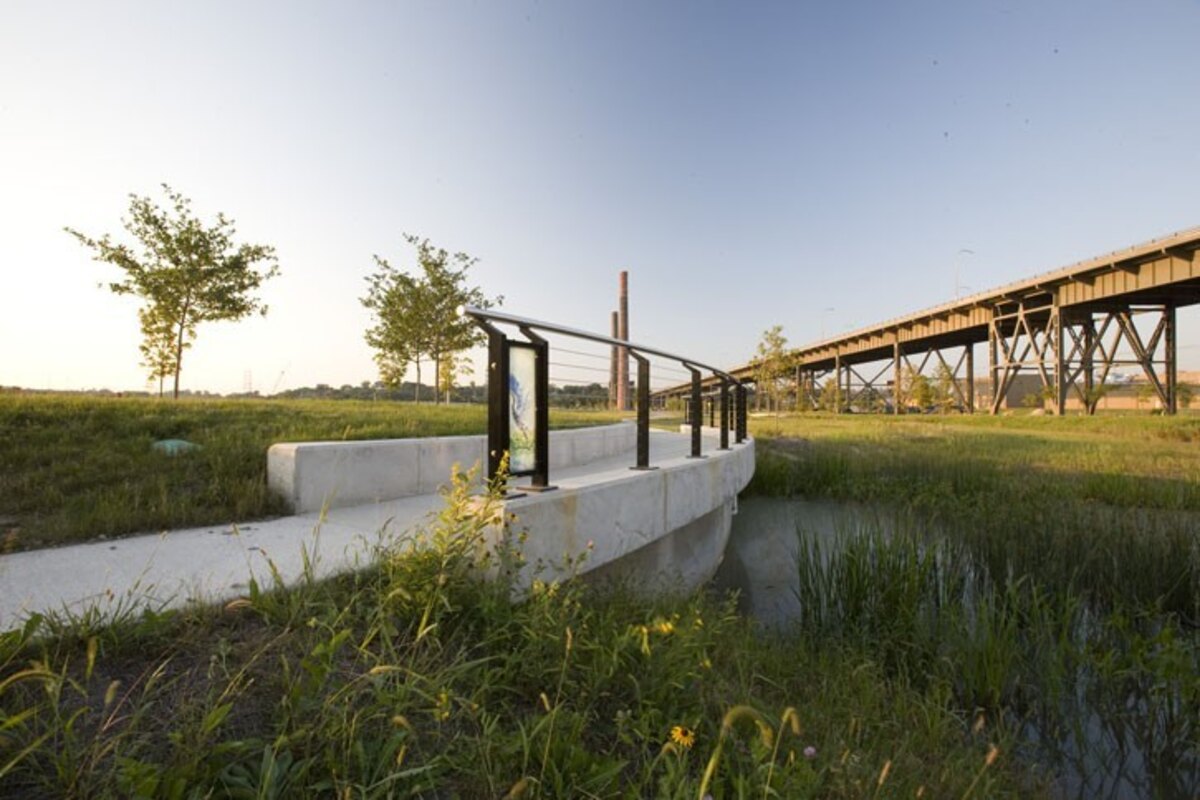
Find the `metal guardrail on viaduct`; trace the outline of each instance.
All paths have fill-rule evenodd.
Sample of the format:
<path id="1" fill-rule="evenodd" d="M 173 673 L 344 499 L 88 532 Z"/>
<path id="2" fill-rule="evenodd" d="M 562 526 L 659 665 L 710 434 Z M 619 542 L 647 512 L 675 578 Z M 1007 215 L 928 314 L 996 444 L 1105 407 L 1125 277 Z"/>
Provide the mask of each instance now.
<path id="1" fill-rule="evenodd" d="M 897 395 L 907 368 L 920 372 L 931 363 L 943 365 L 950 373 L 959 405 L 969 409 L 975 408 L 974 344 L 988 343 L 991 413 L 996 414 L 1020 370 L 1036 372 L 1053 409 L 1061 414 L 1072 391 L 1087 411 L 1094 411 L 1098 393 L 1114 366 L 1139 366 L 1168 414 L 1177 410 L 1177 373 L 1176 308 L 1200 303 L 1200 228 L 1194 228 L 1053 271 L 791 350 L 789 364 L 794 367 L 800 401 L 818 405 L 818 382 L 830 376 L 836 381 L 834 407 L 838 411 L 853 409 L 865 397 L 886 397 L 891 410 L 899 414 L 905 405 Z M 688 395 L 692 387 L 683 384 L 655 392 L 655 400 Z M 754 363 L 728 371 L 737 380 L 754 383 Z M 1154 325 L 1148 337 L 1134 323 L 1134 316 L 1149 315 Z M 1119 357 L 1122 342 L 1132 356 Z M 872 371 L 860 370 L 870 363 Z"/>

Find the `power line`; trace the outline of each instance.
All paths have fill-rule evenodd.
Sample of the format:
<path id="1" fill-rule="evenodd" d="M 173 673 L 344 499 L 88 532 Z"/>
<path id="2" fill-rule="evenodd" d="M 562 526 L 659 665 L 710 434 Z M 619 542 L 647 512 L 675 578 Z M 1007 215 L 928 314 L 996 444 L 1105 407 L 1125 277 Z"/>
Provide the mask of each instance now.
<path id="1" fill-rule="evenodd" d="M 570 369 L 576 369 L 605 374 L 609 374 L 609 370 L 605 368 L 594 367 L 590 366 L 564 363 L 551 361 L 549 364 L 551 366 Z"/>

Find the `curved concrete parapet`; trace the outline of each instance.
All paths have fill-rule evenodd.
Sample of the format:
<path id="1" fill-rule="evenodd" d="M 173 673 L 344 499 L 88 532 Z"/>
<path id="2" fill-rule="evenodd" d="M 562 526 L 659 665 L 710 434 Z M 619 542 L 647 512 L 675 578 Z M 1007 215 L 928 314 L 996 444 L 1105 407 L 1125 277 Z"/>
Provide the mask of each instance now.
<path id="1" fill-rule="evenodd" d="M 625 469 L 589 474 L 576 480 L 551 481 L 559 484 L 558 490 L 507 500 L 505 510 L 517 518 L 508 531 L 511 537 L 526 532 L 524 544 L 519 547 L 526 561 L 516 584 L 527 587 L 534 579 L 551 581 L 582 574 L 607 580 L 617 580 L 642 591 L 689 590 L 710 579 L 722 560 L 739 492 L 747 485 L 754 472 L 755 452 L 753 439 L 721 452 L 709 439 L 704 458 L 677 457 L 655 462 L 657 469 L 646 471 Z M 679 438 L 678 433 L 654 435 Z"/>
<path id="2" fill-rule="evenodd" d="M 486 458 L 486 435 L 408 439 L 331 442 L 281 443 L 270 446 L 267 455 L 268 487 L 284 498 L 292 512 L 298 514 L 437 493 L 447 481 L 455 464 L 466 470 Z M 549 432 L 550 463 L 557 469 L 585 464 L 633 449 L 637 427 L 629 421 L 617 424 Z"/>

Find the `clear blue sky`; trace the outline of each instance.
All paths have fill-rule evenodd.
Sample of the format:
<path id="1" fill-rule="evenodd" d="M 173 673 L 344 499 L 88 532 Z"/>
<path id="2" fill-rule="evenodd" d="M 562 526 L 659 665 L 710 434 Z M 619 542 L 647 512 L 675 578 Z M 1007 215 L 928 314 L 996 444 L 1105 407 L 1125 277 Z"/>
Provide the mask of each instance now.
<path id="1" fill-rule="evenodd" d="M 1200 4 L 1192 0 L 1125 2 L 713 3 L 709 2 L 35 3 L 0 4 L 0 348 L 0 384 L 55 388 L 142 388 L 135 303 L 96 286 L 117 276 L 60 229 L 119 233 L 128 193 L 154 193 L 164 180 L 193 199 L 198 213 L 232 215 L 244 239 L 277 246 L 283 274 L 264 288 L 268 318 L 204 326 L 184 368 L 184 388 L 239 391 L 249 370 L 258 389 L 374 379 L 360 298 L 374 253 L 411 264 L 400 233 L 411 232 L 482 259 L 472 276 L 488 294 L 504 293 L 506 310 L 604 332 L 621 268 L 631 270 L 631 338 L 730 366 L 746 361 L 765 327 L 780 322 L 793 345 L 946 301 L 959 283 L 980 290 L 1200 223 Z M 1195 307 L 1181 313 L 1183 368 L 1200 369 L 1200 328 Z"/>

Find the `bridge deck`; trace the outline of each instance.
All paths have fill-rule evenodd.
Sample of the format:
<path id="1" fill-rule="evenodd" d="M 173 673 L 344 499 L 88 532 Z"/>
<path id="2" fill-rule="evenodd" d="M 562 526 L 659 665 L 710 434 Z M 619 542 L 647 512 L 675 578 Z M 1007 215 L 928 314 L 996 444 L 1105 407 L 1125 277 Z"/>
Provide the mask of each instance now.
<path id="1" fill-rule="evenodd" d="M 30 613 L 66 610 L 76 614 L 92 606 L 107 615 L 131 608 L 174 608 L 193 602 L 219 602 L 246 594 L 252 576 L 264 589 L 273 586 L 272 562 L 285 583 L 294 584 L 304 576 L 304 553 L 312 561 L 317 578 L 368 566 L 380 547 L 396 545 L 410 539 L 442 504 L 439 494 L 426 495 L 267 520 L 173 531 L 0 556 L 0 630 L 11 629 Z M 629 452 L 550 472 L 552 482 L 563 494 L 629 477 L 634 455 Z M 651 463 L 666 468 L 687 462 L 690 438 L 683 434 L 651 431 Z"/>
<path id="2" fill-rule="evenodd" d="M 1200 228 L 1193 228 L 1065 267 L 812 343 L 790 350 L 793 365 L 806 370 L 825 371 L 848 365 L 868 363 L 892 358 L 898 346 L 909 353 L 988 342 L 990 325 L 995 321 L 997 334 L 1012 335 L 1018 324 L 1009 309 L 1039 309 L 1047 317 L 1052 307 L 1076 314 L 1119 310 L 1139 305 L 1180 307 L 1200 303 Z M 655 397 L 685 397 L 691 385 L 683 383 L 656 391 Z M 755 381 L 754 362 L 728 370 L 737 380 Z M 711 375 L 702 381 L 706 388 L 717 386 L 718 380 Z"/>

